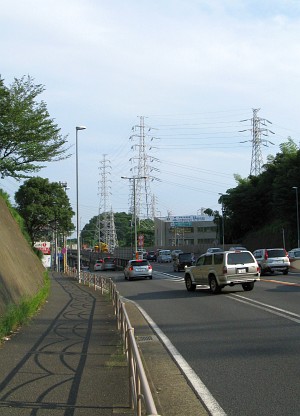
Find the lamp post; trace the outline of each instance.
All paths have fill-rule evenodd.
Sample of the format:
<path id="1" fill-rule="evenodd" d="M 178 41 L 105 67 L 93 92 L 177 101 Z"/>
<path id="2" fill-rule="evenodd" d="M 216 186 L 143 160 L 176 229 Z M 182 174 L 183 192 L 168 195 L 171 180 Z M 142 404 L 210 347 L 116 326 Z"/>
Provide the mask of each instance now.
<path id="1" fill-rule="evenodd" d="M 220 197 L 221 195 L 222 212 L 222 238 L 223 252 L 225 249 L 225 241 L 224 224 L 224 212 L 223 197 L 222 199 L 223 195 L 222 193 L 219 193 Z"/>
<path id="2" fill-rule="evenodd" d="M 78 173 L 78 131 L 80 130 L 84 130 L 87 128 L 84 126 L 77 126 L 76 129 L 76 211 L 77 227 L 76 225 L 77 231 L 77 274 L 79 284 L 81 281 L 80 252 L 80 240 L 79 219 L 79 194 Z"/>
<path id="3" fill-rule="evenodd" d="M 133 180 L 133 208 L 134 226 L 134 230 L 135 248 L 135 255 L 137 252 L 137 225 L 136 220 L 137 222 L 136 209 L 136 180 L 142 179 L 146 179 L 147 177 L 142 176 L 136 177 L 129 177 L 121 176 L 122 179 Z"/>
<path id="4" fill-rule="evenodd" d="M 292 189 L 295 189 L 296 193 L 296 207 L 297 223 L 297 244 L 298 244 L 297 246 L 299 249 L 300 245 L 299 228 L 299 216 L 298 199 L 298 187 L 294 187 L 296 186 L 292 187 Z"/>

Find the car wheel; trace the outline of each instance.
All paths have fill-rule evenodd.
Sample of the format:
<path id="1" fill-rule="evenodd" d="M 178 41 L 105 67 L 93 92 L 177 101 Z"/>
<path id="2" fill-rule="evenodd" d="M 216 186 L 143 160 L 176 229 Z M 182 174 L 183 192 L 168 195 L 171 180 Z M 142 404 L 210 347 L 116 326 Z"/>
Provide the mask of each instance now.
<path id="1" fill-rule="evenodd" d="M 124 277 L 126 281 L 127 279 L 127 277 L 125 273 L 124 272 Z"/>
<path id="2" fill-rule="evenodd" d="M 262 276 L 266 273 L 265 272 L 259 264 L 259 271 L 261 276 Z"/>
<path id="3" fill-rule="evenodd" d="M 221 291 L 221 287 L 219 286 L 215 277 L 213 277 L 215 276 L 211 277 L 209 281 L 210 287 L 211 292 L 215 294 L 219 293 Z"/>
<path id="4" fill-rule="evenodd" d="M 149 276 L 149 279 L 152 280 L 152 276 L 153 275 Z"/>
<path id="5" fill-rule="evenodd" d="M 248 283 L 243 283 L 242 286 L 244 291 L 249 291 L 253 290 L 254 286 L 254 282 L 246 282 Z"/>
<path id="6" fill-rule="evenodd" d="M 195 291 L 196 287 L 196 286 L 192 281 L 190 276 L 186 276 L 185 278 L 185 282 L 187 291 Z"/>
<path id="7" fill-rule="evenodd" d="M 287 267 L 283 272 L 284 275 L 287 275 L 289 271 L 289 270 Z"/>

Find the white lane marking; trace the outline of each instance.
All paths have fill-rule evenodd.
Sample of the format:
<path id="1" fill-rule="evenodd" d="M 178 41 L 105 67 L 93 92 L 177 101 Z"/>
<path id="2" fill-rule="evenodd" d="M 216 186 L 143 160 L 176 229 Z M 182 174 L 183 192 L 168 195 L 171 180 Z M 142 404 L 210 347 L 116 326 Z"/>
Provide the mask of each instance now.
<path id="1" fill-rule="evenodd" d="M 300 323 L 300 315 L 280 308 L 275 307 L 271 305 L 260 302 L 253 299 L 246 298 L 240 295 L 236 294 L 229 294 L 228 297 L 236 301 L 247 304 L 256 308 L 261 309 L 275 315 L 279 316 L 297 323 Z"/>
<path id="2" fill-rule="evenodd" d="M 133 302 L 138 308 L 153 330 L 155 332 L 167 349 L 192 386 L 194 390 L 198 396 L 202 401 L 209 411 L 212 416 L 226 416 L 225 412 L 211 394 L 207 388 L 198 376 L 181 355 L 168 338 L 157 325 L 147 313 L 137 303 Z"/>
<path id="3" fill-rule="evenodd" d="M 174 275 L 163 272 L 159 272 L 155 271 L 154 274 L 156 276 L 162 280 L 172 280 L 178 282 L 182 282 L 184 281 L 184 277 L 180 276 L 174 276 Z M 159 277 L 162 276 L 164 277 Z"/>

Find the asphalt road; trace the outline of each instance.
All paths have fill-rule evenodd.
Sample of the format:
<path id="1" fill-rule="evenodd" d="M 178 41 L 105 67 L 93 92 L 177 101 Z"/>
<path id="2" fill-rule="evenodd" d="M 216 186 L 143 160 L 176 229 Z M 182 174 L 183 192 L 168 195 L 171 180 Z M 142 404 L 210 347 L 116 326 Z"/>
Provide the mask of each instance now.
<path id="1" fill-rule="evenodd" d="M 153 280 L 145 280 L 125 281 L 122 272 L 116 272 L 114 277 L 121 295 L 141 306 L 175 347 L 201 380 L 226 414 L 232 416 L 269 416 L 300 415 L 299 383 L 300 365 L 300 274 L 278 275 L 264 276 L 251 292 L 244 292 L 240 286 L 223 289 L 221 294 L 213 295 L 206 289 L 198 289 L 194 292 L 187 292 L 183 280 L 184 272 L 174 273 L 171 264 L 154 264 Z"/>

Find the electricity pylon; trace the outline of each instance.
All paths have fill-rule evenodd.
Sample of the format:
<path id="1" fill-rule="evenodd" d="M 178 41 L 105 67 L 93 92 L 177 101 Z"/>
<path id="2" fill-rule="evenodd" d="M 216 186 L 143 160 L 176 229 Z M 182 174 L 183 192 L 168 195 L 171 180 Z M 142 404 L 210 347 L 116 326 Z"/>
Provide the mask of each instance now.
<path id="1" fill-rule="evenodd" d="M 149 165 L 155 159 L 148 154 L 149 146 L 147 142 L 149 138 L 148 134 L 145 134 L 145 125 L 144 116 L 139 116 L 140 121 L 139 124 L 132 127 L 132 131 L 137 132 L 130 137 L 130 140 L 138 139 L 138 143 L 133 145 L 132 149 L 137 151 L 138 154 L 130 159 L 131 162 L 136 161 L 138 162 L 134 167 L 130 169 L 133 173 L 134 178 L 135 177 L 143 178 L 137 181 L 136 180 L 135 198 L 133 198 L 133 189 L 131 190 L 130 203 L 130 212 L 133 213 L 134 209 L 133 205 L 135 199 L 135 211 L 136 215 L 139 219 L 144 218 L 154 218 L 152 204 L 153 199 L 150 187 L 150 181 L 158 179 L 151 175 L 153 170 L 159 170 Z M 149 127 L 148 132 L 151 130 Z"/>
<path id="2" fill-rule="evenodd" d="M 110 185 L 111 180 L 109 178 L 111 168 L 110 161 L 106 159 L 106 155 L 104 153 L 103 159 L 100 163 L 99 169 L 100 173 L 100 179 L 98 183 L 99 191 L 98 195 L 100 195 L 99 206 L 96 229 L 95 232 L 95 238 L 99 243 L 99 247 L 101 250 L 101 243 L 106 244 L 109 252 L 113 253 L 114 248 L 118 245 L 117 238 L 114 221 L 114 217 L 112 207 L 108 209 L 111 192 L 110 191 L 111 188 Z"/>
<path id="3" fill-rule="evenodd" d="M 261 173 L 263 164 L 261 145 L 268 146 L 269 143 L 273 145 L 275 144 L 266 139 L 262 139 L 262 135 L 266 136 L 270 133 L 275 134 L 274 132 L 265 127 L 268 125 L 265 123 L 273 124 L 269 120 L 258 117 L 257 114 L 260 109 L 253 109 L 253 116 L 251 120 L 252 129 L 246 129 L 239 132 L 243 132 L 249 130 L 252 132 L 252 140 L 246 140 L 252 142 L 252 153 L 250 171 L 250 176 L 257 176 Z M 242 122 L 250 120 L 241 120 Z M 247 142 L 245 141 L 240 143 Z"/>

